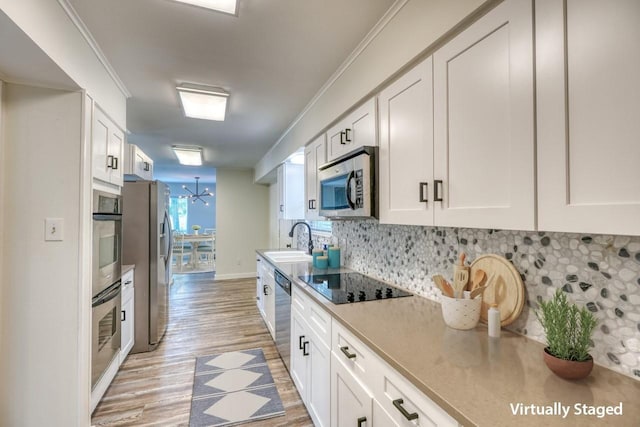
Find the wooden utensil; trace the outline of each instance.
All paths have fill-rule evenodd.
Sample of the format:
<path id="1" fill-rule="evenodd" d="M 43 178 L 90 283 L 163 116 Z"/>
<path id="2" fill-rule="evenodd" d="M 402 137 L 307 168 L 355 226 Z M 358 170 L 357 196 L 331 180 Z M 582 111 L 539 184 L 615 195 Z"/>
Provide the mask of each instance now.
<path id="1" fill-rule="evenodd" d="M 486 290 L 488 286 L 483 286 L 475 288 L 472 292 L 471 290 L 470 299 L 474 299 L 475 298 Z"/>
<path id="2" fill-rule="evenodd" d="M 438 287 L 442 292 L 445 295 L 452 298 L 454 297 L 454 291 L 452 286 L 451 285 L 443 276 L 439 275 L 434 275 L 432 278 Z"/>
<path id="3" fill-rule="evenodd" d="M 462 298 L 462 294 L 466 287 L 469 279 L 469 267 L 465 266 L 464 262 L 466 258 L 466 254 L 464 252 L 460 254 L 459 263 L 458 265 L 454 266 L 454 280 L 453 287 L 457 298 Z"/>
<path id="4" fill-rule="evenodd" d="M 478 268 L 473 275 L 473 280 L 469 283 L 468 290 L 471 291 L 484 286 L 487 279 L 487 276 L 484 270 L 479 269 Z"/>

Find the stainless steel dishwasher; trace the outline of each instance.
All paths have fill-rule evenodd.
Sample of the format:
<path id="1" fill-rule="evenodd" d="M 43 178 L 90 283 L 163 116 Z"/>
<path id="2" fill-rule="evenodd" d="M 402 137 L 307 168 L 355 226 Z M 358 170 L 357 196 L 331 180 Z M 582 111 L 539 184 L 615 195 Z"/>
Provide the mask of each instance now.
<path id="1" fill-rule="evenodd" d="M 291 282 L 286 276 L 276 269 L 274 275 L 277 286 L 275 288 L 275 329 L 276 347 L 284 363 L 287 370 L 290 370 L 290 342 L 291 296 Z"/>

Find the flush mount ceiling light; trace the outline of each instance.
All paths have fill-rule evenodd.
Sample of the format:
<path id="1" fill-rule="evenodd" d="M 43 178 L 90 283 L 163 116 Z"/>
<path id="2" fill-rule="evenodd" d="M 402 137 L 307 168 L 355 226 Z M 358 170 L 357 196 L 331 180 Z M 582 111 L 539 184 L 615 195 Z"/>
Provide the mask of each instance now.
<path id="1" fill-rule="evenodd" d="M 187 198 L 191 199 L 191 203 L 194 204 L 198 200 L 205 204 L 207 207 L 210 204 L 202 198 L 205 197 L 213 196 L 214 194 L 210 192 L 208 188 L 206 188 L 201 193 L 199 190 L 199 181 L 200 177 L 195 177 L 196 182 L 195 187 L 195 192 L 191 190 L 185 185 L 182 186 L 183 189 L 190 193 L 186 195 L 180 195 L 179 198 Z"/>
<path id="2" fill-rule="evenodd" d="M 176 155 L 178 159 L 180 164 L 190 166 L 202 166 L 202 149 L 198 147 L 189 147 L 173 146 L 172 148 Z"/>
<path id="3" fill-rule="evenodd" d="M 189 4 L 225 13 L 233 15 L 237 15 L 237 0 L 173 0 L 180 3 Z"/>
<path id="4" fill-rule="evenodd" d="M 179 95 L 185 117 L 218 121 L 224 121 L 225 119 L 227 100 L 230 94 L 219 88 L 187 84 L 182 84 L 176 87 Z"/>

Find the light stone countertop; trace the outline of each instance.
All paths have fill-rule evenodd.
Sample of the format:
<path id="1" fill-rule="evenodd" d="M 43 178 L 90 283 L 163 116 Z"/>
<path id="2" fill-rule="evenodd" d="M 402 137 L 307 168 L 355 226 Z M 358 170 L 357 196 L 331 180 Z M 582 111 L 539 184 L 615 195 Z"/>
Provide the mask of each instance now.
<path id="1" fill-rule="evenodd" d="M 608 425 L 636 427 L 640 425 L 640 382 L 597 365 L 589 377 L 580 381 L 565 381 L 549 371 L 542 359 L 543 344 L 503 329 L 500 339 L 489 339 L 486 326 L 481 324 L 472 331 L 460 331 L 447 327 L 442 320 L 441 309 L 439 303 L 417 296 L 350 304 L 334 304 L 305 284 L 297 277 L 313 271 L 311 263 L 275 263 L 259 249 L 258 254 L 275 266 L 340 322 L 415 386 L 464 426 L 603 426 Z M 559 416 L 513 415 L 511 405 L 553 405 L 556 401 L 571 408 L 569 414 L 565 419 Z M 574 405 L 615 406 L 623 403 L 623 416 L 610 415 L 603 418 L 574 414 Z M 351 271 L 351 269 L 321 270 L 325 273 Z"/>
<path id="2" fill-rule="evenodd" d="M 135 264 L 131 264 L 133 265 L 122 265 L 121 268 L 121 276 L 122 276 L 131 270 L 132 270 L 135 268 Z"/>

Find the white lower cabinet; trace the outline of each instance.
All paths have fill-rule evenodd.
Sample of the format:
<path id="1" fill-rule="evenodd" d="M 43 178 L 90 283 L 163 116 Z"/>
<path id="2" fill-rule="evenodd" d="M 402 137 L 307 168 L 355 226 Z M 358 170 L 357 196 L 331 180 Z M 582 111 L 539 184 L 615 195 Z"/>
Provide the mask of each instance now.
<path id="1" fill-rule="evenodd" d="M 266 261 L 260 257 L 256 257 L 257 264 L 256 285 L 256 301 L 257 307 L 273 339 L 275 339 L 275 285 L 274 268 Z"/>
<path id="2" fill-rule="evenodd" d="M 331 318 L 327 313 L 320 309 L 297 289 L 292 288 L 293 299 L 291 325 L 291 359 L 290 374 L 306 407 L 315 426 L 320 427 L 330 427 L 330 421 L 330 351 L 325 332 L 317 326 L 316 322 L 306 322 L 313 318 L 311 313 L 321 311 L 321 316 L 329 318 L 321 322 L 331 326 Z"/>
<path id="3" fill-rule="evenodd" d="M 331 373 L 331 426 L 337 426 L 370 427 L 374 423 L 372 415 L 372 397 L 369 391 L 364 387 L 347 367 L 345 367 L 336 354 L 332 354 Z"/>
<path id="4" fill-rule="evenodd" d="M 275 286 L 276 286 L 274 274 L 274 270 L 271 268 L 266 268 L 264 271 L 263 287 L 264 303 L 264 319 L 268 329 L 271 334 L 273 339 L 275 339 Z"/>
<path id="5" fill-rule="evenodd" d="M 131 270 L 121 277 L 122 286 L 121 323 L 121 349 L 119 358 L 119 362 L 121 365 L 134 345 L 135 329 L 134 318 L 135 320 L 135 313 L 134 270 Z"/>
<path id="6" fill-rule="evenodd" d="M 398 426 L 409 427 L 420 426 L 457 427 L 459 424 L 441 408 L 397 372 L 337 321 L 334 320 L 332 326 L 332 356 L 331 377 L 332 426 L 336 427 L 361 425 L 366 427 L 379 426 Z M 367 418 L 366 424 L 357 422 L 363 417 Z M 358 408 L 357 417 L 353 418 L 357 413 L 350 412 Z"/>

